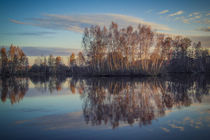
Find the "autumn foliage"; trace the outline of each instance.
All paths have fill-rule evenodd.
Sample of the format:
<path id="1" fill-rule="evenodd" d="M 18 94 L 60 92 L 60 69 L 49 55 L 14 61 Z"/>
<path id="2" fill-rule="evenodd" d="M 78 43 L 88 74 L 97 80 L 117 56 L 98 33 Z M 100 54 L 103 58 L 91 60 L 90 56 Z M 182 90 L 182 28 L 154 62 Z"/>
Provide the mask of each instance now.
<path id="1" fill-rule="evenodd" d="M 108 30 L 106 27 L 101 28 L 98 26 L 94 26 L 85 29 L 83 39 L 83 47 L 86 53 L 87 57 L 87 63 L 90 65 L 88 70 L 90 73 L 114 75 L 118 74 L 127 75 L 135 74 L 152 75 L 157 75 L 166 72 L 172 61 L 178 59 L 184 62 L 183 66 L 188 62 L 184 61 L 187 60 L 187 50 L 191 45 L 191 40 L 187 38 L 183 37 L 177 36 L 170 37 L 169 35 L 160 34 L 153 31 L 150 26 L 140 25 L 136 28 L 129 26 L 126 28 L 119 28 L 116 23 L 112 22 Z"/>
<path id="2" fill-rule="evenodd" d="M 201 42 L 193 43 L 189 38 L 180 36 L 162 34 L 154 31 L 150 26 L 143 25 L 139 25 L 136 27 L 129 26 L 125 28 L 120 28 L 116 23 L 112 22 L 109 28 L 105 27 L 101 28 L 100 26 L 92 26 L 89 28 L 85 28 L 82 40 L 82 44 L 83 50 L 77 54 L 71 53 L 68 59 L 69 64 L 65 65 L 61 56 L 55 56 L 51 55 L 47 57 L 46 56 L 38 57 L 37 58 L 32 66 L 29 66 L 27 57 L 23 51 L 19 47 L 11 45 L 7 52 L 6 48 L 1 48 L 0 69 L 0 74 L 4 76 L 17 75 L 37 74 L 40 75 L 63 75 L 68 76 L 75 75 L 102 76 L 125 75 L 129 76 L 134 75 L 157 75 L 169 73 L 187 73 L 210 72 L 210 59 L 209 52 L 201 48 Z"/>
<path id="3" fill-rule="evenodd" d="M 1 73 L 7 75 L 11 75 L 15 73 L 17 73 L 22 74 L 27 73 L 28 69 L 28 59 L 22 50 L 18 47 L 11 45 L 8 51 L 7 52 L 5 48 L 1 48 Z"/>

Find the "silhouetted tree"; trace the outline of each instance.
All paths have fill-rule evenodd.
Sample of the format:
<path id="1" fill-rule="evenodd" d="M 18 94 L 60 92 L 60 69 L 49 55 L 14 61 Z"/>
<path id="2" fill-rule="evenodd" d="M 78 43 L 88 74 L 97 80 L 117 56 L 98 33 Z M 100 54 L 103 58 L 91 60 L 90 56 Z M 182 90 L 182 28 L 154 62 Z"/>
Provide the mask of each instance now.
<path id="1" fill-rule="evenodd" d="M 70 66 L 75 66 L 76 64 L 76 57 L 74 53 L 72 53 L 70 57 Z"/>

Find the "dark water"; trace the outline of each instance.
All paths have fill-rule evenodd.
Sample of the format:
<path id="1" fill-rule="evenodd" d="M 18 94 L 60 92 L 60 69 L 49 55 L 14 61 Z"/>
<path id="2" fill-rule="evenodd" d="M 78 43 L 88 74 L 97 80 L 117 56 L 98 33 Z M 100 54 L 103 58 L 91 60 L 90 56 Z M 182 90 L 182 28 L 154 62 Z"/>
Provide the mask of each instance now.
<path id="1" fill-rule="evenodd" d="M 52 77 L 48 78 L 12 78 L 0 80 L 0 90 L 1 94 L 0 109 L 0 136 L 1 140 L 12 139 L 70 139 L 68 140 L 77 139 L 141 139 L 185 139 L 200 139 L 205 140 L 209 139 L 210 125 L 210 80 L 209 76 L 203 75 L 175 75 L 170 77 L 158 78 L 151 77 L 137 78 L 61 78 Z"/>

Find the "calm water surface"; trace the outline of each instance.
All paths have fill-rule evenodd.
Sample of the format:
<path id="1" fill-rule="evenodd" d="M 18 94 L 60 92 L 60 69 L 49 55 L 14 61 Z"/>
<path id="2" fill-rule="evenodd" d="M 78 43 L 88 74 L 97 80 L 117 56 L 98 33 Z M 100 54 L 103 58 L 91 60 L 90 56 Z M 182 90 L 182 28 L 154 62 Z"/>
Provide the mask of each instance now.
<path id="1" fill-rule="evenodd" d="M 41 78 L 36 77 L 30 78 L 9 78 L 0 80 L 0 93 L 1 97 L 0 106 L 0 137 L 2 140 L 11 139 L 69 139 L 146 139 L 197 139 L 208 140 L 210 136 L 210 78 L 204 75 L 190 76 L 183 75 L 179 76 L 175 75 L 170 77 L 160 78 L 96 78 L 57 78 L 59 77 Z"/>

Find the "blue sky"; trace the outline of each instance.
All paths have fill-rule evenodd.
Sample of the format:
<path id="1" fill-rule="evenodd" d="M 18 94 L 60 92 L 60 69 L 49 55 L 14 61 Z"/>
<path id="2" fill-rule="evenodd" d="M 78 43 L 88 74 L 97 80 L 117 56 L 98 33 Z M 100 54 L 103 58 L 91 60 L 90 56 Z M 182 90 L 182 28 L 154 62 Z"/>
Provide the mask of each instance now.
<path id="1" fill-rule="evenodd" d="M 85 0 L 82 1 L 78 0 L 73 1 L 55 0 L 0 0 L 0 46 L 7 46 L 11 44 L 22 46 L 52 47 L 73 48 L 81 48 L 82 31 L 84 28 L 93 24 L 97 24 L 103 26 L 108 26 L 111 21 L 117 22 L 123 27 L 130 25 L 137 26 L 138 23 L 146 24 L 150 25 L 160 32 L 190 36 L 194 36 L 196 41 L 199 39 L 204 42 L 204 45 L 209 46 L 210 43 L 208 38 L 210 35 L 210 1 L 206 0 L 177 0 L 165 1 L 149 0 L 143 1 L 127 0 L 108 0 L 104 1 L 100 0 L 95 1 Z"/>

